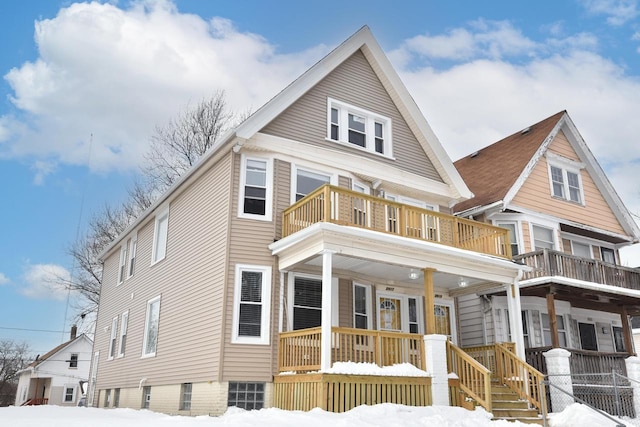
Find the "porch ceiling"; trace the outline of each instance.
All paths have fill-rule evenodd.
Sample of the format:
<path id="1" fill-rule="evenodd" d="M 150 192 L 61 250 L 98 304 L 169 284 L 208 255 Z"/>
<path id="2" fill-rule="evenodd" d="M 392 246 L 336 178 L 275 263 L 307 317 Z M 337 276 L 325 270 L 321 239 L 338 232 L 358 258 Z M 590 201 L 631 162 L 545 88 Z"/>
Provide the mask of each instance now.
<path id="1" fill-rule="evenodd" d="M 440 244 L 415 240 L 359 228 L 326 223 L 318 223 L 270 245 L 273 254 L 279 256 L 279 266 L 281 270 L 305 269 L 318 271 L 322 266 L 322 254 L 326 249 L 333 252 L 333 270 L 349 276 L 391 285 L 403 285 L 423 288 L 422 269 L 427 268 L 435 269 L 434 284 L 437 288 L 451 290 L 460 288 L 460 281 L 464 280 L 467 289 L 471 290 L 489 283 L 513 283 L 519 271 L 529 268 L 503 259 Z M 409 278 L 412 271 L 418 275 L 414 279 Z"/>

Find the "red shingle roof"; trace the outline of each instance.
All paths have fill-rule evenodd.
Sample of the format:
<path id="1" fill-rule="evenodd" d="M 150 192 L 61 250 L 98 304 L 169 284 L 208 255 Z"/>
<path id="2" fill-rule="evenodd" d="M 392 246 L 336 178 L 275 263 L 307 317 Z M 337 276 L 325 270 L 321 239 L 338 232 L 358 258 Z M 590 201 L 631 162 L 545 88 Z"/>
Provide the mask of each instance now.
<path id="1" fill-rule="evenodd" d="M 488 205 L 501 200 L 513 186 L 525 167 L 566 111 L 562 111 L 552 116 L 526 128 L 455 162 L 455 166 L 470 189 L 474 194 L 473 198 L 454 205 L 453 211 L 457 213 L 475 207 Z"/>

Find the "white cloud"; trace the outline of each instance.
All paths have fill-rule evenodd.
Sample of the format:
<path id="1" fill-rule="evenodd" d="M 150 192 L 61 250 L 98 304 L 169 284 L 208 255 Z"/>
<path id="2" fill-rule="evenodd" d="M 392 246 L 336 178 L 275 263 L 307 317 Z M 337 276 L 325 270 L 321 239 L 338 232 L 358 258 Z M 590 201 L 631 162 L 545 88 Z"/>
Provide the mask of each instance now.
<path id="1" fill-rule="evenodd" d="M 10 283 L 10 282 L 9 278 L 4 275 L 4 274 L 0 272 L 0 286 L 5 285 Z"/>
<path id="2" fill-rule="evenodd" d="M 581 3 L 589 13 L 596 15 L 607 15 L 607 23 L 614 26 L 620 26 L 636 18 L 639 13 L 637 0 L 582 0 Z"/>
<path id="3" fill-rule="evenodd" d="M 22 277 L 23 285 L 19 290 L 20 293 L 30 298 L 43 299 L 64 300 L 69 293 L 61 282 L 69 281 L 70 277 L 70 272 L 63 267 L 55 264 L 35 264 L 33 265 L 28 265 L 25 272 Z"/>
<path id="4" fill-rule="evenodd" d="M 42 185 L 44 182 L 44 178 L 52 173 L 56 170 L 56 162 L 51 161 L 36 160 L 33 164 L 31 168 L 35 173 L 33 181 L 34 185 Z"/>
<path id="5" fill-rule="evenodd" d="M 60 10 L 57 17 L 36 22 L 35 40 L 40 54 L 36 60 L 12 69 L 4 77 L 14 91 L 11 100 L 19 111 L 16 117 L 0 117 L 0 157 L 19 157 L 44 161 L 36 169 L 45 174 L 42 165 L 65 164 L 86 164 L 91 158 L 91 168 L 96 171 L 134 169 L 147 148 L 149 136 L 156 125 L 164 123 L 190 102 L 196 102 L 224 88 L 231 108 L 241 111 L 262 105 L 327 51 L 326 47 L 320 46 L 296 54 L 280 55 L 268 41 L 254 34 L 238 32 L 228 20 L 217 18 L 206 21 L 199 16 L 179 13 L 171 1 L 156 0 L 136 3 L 124 11 L 111 4 L 77 3 Z"/>

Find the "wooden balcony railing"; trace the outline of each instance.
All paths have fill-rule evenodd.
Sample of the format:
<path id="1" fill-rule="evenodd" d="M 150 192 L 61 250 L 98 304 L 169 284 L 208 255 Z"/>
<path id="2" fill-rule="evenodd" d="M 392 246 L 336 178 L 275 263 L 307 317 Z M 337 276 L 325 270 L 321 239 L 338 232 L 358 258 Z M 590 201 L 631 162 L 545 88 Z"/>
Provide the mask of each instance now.
<path id="1" fill-rule="evenodd" d="M 285 210 L 283 216 L 283 238 L 319 222 L 329 222 L 341 225 L 359 227 L 390 234 L 442 244 L 500 257 L 511 259 L 511 248 L 507 229 L 466 219 L 363 194 L 340 187 L 325 185 L 306 196 Z"/>
<path id="2" fill-rule="evenodd" d="M 454 373 L 458 376 L 459 382 L 458 387 L 467 395 L 473 399 L 487 411 L 491 412 L 492 403 L 491 400 L 491 371 L 464 351 L 447 340 L 447 364 L 449 371 Z"/>
<path id="3" fill-rule="evenodd" d="M 365 362 L 374 363 L 382 367 L 402 363 L 409 363 L 422 370 L 426 368 L 423 335 L 348 328 L 332 327 L 332 362 Z M 293 371 L 298 372 L 306 372 L 320 370 L 321 327 L 280 333 L 279 354 L 279 372 Z"/>
<path id="4" fill-rule="evenodd" d="M 533 269 L 531 272 L 525 272 L 522 280 L 548 276 L 559 276 L 591 282 L 610 285 L 629 289 L 640 290 L 640 269 L 618 266 L 598 260 L 584 258 L 548 249 L 544 249 L 520 255 L 514 256 L 514 260 L 522 262 Z"/>
<path id="5" fill-rule="evenodd" d="M 572 354 L 569 359 L 571 374 L 603 374 L 610 373 L 614 370 L 620 374 L 626 376 L 626 366 L 624 360 L 631 355 L 625 352 L 601 352 L 566 348 Z M 547 373 L 546 364 L 543 353 L 553 348 L 551 346 L 530 348 L 525 350 L 527 362 L 534 367 L 545 374 Z"/>

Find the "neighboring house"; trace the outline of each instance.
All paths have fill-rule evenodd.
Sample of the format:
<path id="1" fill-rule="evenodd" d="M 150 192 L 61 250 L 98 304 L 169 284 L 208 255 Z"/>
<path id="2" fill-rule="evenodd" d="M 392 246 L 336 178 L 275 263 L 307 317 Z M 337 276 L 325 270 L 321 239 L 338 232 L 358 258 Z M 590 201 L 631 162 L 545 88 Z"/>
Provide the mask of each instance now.
<path id="1" fill-rule="evenodd" d="M 640 315 L 640 270 L 621 266 L 618 249 L 638 242 L 640 231 L 567 113 L 563 111 L 455 162 L 456 167 L 475 196 L 454 206 L 455 214 L 509 228 L 513 258 L 533 268 L 520 281 L 522 328 L 528 361 L 542 371 L 547 372 L 542 353 L 554 346 L 571 350 L 571 367 L 574 374 L 611 372 L 612 367 L 625 373 L 624 358 L 635 353 L 628 315 Z M 459 310 L 465 313 L 460 319 L 460 345 L 469 346 L 512 340 L 513 330 L 507 325 L 508 309 L 503 292 L 490 289 L 461 297 L 458 302 Z M 483 325 L 474 330 L 470 325 Z"/>
<path id="2" fill-rule="evenodd" d="M 19 380 L 16 397 L 15 405 L 40 405 L 45 404 L 67 406 L 76 406 L 82 395 L 82 389 L 79 382 L 87 382 L 89 375 L 91 357 L 93 344 L 92 340 L 84 334 L 76 337 L 77 329 L 74 325 L 71 330 L 70 340 L 56 347 L 44 355 L 39 357 L 19 373 Z"/>

